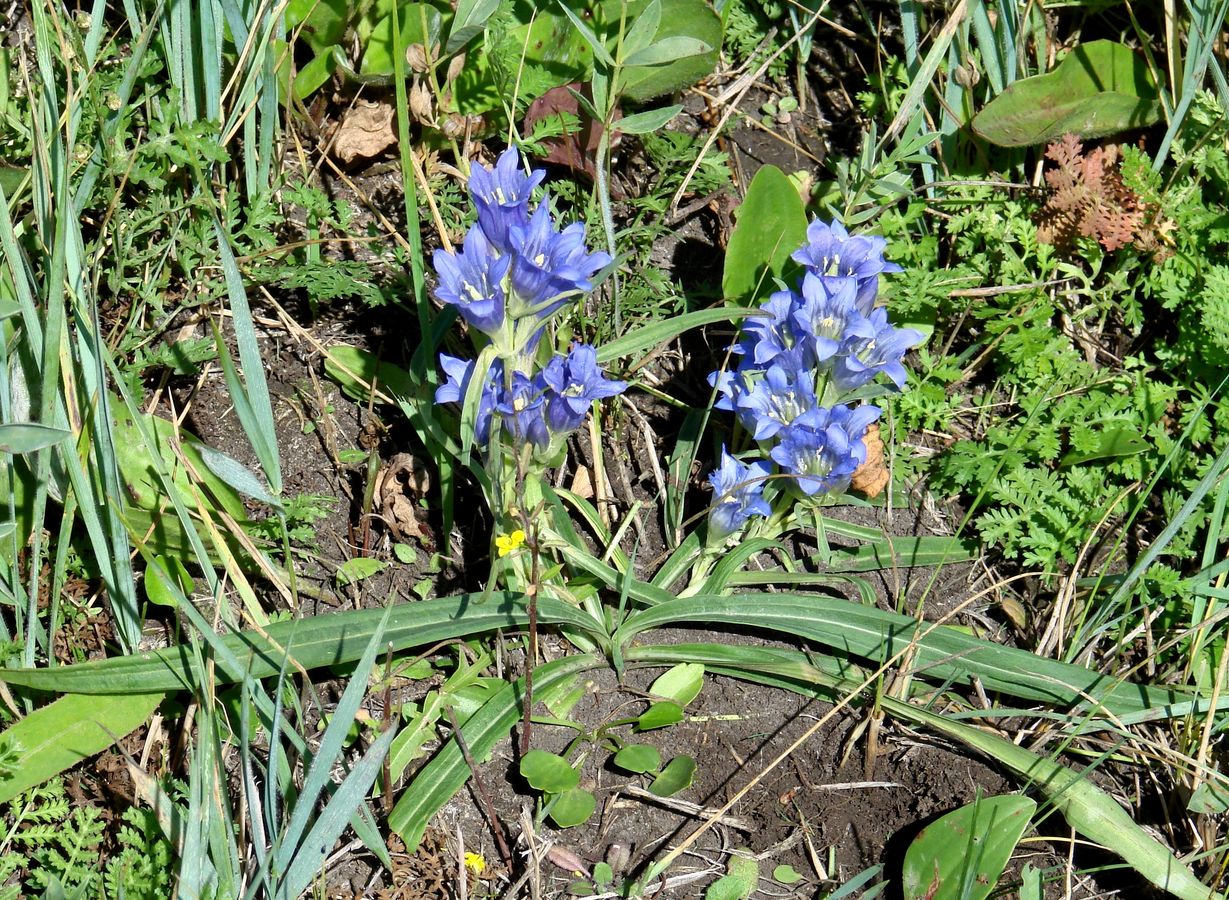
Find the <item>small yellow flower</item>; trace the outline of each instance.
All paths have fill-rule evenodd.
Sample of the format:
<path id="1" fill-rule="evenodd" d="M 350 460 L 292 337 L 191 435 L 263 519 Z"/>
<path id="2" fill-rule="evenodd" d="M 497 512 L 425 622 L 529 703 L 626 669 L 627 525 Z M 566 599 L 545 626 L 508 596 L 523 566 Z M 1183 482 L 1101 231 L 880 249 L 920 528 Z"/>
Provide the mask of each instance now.
<path id="1" fill-rule="evenodd" d="M 486 863 L 484 857 L 480 854 L 472 852 L 466 852 L 464 856 L 464 862 L 465 868 L 469 870 L 476 876 L 481 876 L 485 869 Z"/>
<path id="2" fill-rule="evenodd" d="M 508 535 L 498 535 L 495 540 L 496 545 L 499 557 L 504 557 L 525 543 L 526 535 L 522 529 L 517 529 Z"/>

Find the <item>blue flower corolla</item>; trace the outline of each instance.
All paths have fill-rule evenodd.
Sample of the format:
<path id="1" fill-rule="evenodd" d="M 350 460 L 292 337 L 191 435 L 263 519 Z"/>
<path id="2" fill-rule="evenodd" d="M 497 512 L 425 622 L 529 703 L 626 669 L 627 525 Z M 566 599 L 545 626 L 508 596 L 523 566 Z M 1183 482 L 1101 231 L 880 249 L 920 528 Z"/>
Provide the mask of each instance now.
<path id="1" fill-rule="evenodd" d="M 536 379 L 531 379 L 522 372 L 513 371 L 510 386 L 501 391 L 494 408 L 500 415 L 503 426 L 513 441 L 523 443 L 527 442 L 540 449 L 547 447 L 550 442 L 550 435 L 545 418 L 545 398 L 542 384 Z"/>
<path id="2" fill-rule="evenodd" d="M 767 315 L 750 316 L 744 323 L 740 340 L 730 349 L 744 357 L 745 363 L 764 367 L 773 362 L 777 356 L 795 348 L 800 340 L 793 321 L 793 314 L 803 302 L 793 291 L 775 291 L 759 309 Z"/>
<path id="3" fill-rule="evenodd" d="M 835 359 L 833 378 L 835 385 L 841 390 L 853 390 L 866 384 L 882 372 L 901 390 L 904 386 L 907 372 L 901 360 L 907 350 L 921 342 L 923 334 L 915 329 L 894 327 L 888 322 L 886 310 L 880 308 L 873 310 L 861 331 L 848 335 Z"/>
<path id="4" fill-rule="evenodd" d="M 811 222 L 807 229 L 807 245 L 792 254 L 792 259 L 804 266 L 813 274 L 823 277 L 846 277 L 855 279 L 857 306 L 864 316 L 869 314 L 874 305 L 878 289 L 878 275 L 903 271 L 899 265 L 886 261 L 883 255 L 887 241 L 880 236 L 857 235 L 851 236 L 839 222 L 825 223 L 817 219 Z"/>
<path id="5" fill-rule="evenodd" d="M 863 404 L 855 409 L 842 405 L 826 408 L 814 408 L 800 415 L 780 435 L 778 444 L 772 449 L 770 456 L 786 474 L 794 476 L 799 489 L 808 496 L 846 490 L 854 472 L 867 458 L 867 449 L 863 439 L 868 426 L 878 419 L 881 411 L 878 407 Z"/>
<path id="6" fill-rule="evenodd" d="M 556 356 L 547 363 L 540 376 L 545 388 L 547 425 L 554 434 L 565 434 L 580 427 L 594 401 L 615 396 L 626 390 L 627 382 L 606 378 L 602 368 L 598 365 L 595 348 L 586 344 L 576 344 L 566 357 Z"/>
<path id="7" fill-rule="evenodd" d="M 740 419 L 756 441 L 770 439 L 806 411 L 817 405 L 814 383 L 815 374 L 810 368 L 771 365 L 750 391 L 734 399 Z"/>
<path id="8" fill-rule="evenodd" d="M 584 224 L 575 222 L 560 232 L 555 230 L 549 208 L 549 199 L 544 199 L 525 226 L 510 226 L 508 237 L 512 254 L 511 285 L 519 305 L 512 313 L 516 318 L 530 313 L 544 320 L 564 305 L 569 295 L 590 290 L 592 275 L 611 262 L 611 257 L 602 251 L 587 252 L 584 241 Z"/>
<path id="9" fill-rule="evenodd" d="M 533 170 L 529 175 L 525 175 L 518 151 L 510 147 L 501 154 L 493 168 L 472 166 L 468 185 L 478 216 L 478 222 L 494 246 L 502 253 L 508 250 L 508 231 L 511 226 L 525 226 L 529 220 L 528 206 L 531 193 L 542 181 L 546 174 L 544 170 Z"/>
<path id="10" fill-rule="evenodd" d="M 801 286 L 803 302 L 793 314 L 794 324 L 804 336 L 804 342 L 816 364 L 824 363 L 836 355 L 851 329 L 858 330 L 865 317 L 859 311 L 856 304 L 856 282 L 853 278 L 821 277 L 809 272 L 804 275 Z"/>
<path id="11" fill-rule="evenodd" d="M 723 446 L 719 468 L 708 476 L 715 495 L 709 515 L 710 526 L 710 536 L 723 537 L 740 529 L 752 515 L 769 516 L 773 510 L 763 498 L 763 489 L 771 470 L 768 463 L 761 461 L 754 462 L 749 465 L 742 463 L 729 454 Z"/>
<path id="12" fill-rule="evenodd" d="M 441 353 L 438 360 L 448 379 L 435 391 L 435 400 L 437 404 L 454 403 L 463 404 L 476 364 L 475 360 L 464 360 Z M 482 389 L 475 422 L 475 437 L 479 444 L 485 444 L 489 438 L 491 418 L 499 395 L 503 372 L 502 363 L 496 360 L 488 371 L 487 380 Z"/>
<path id="13" fill-rule="evenodd" d="M 499 332 L 504 323 L 506 299 L 502 283 L 512 262 L 509 257 L 498 257 L 481 228 L 476 224 L 468 232 L 461 251 L 453 253 L 440 249 L 435 251 L 433 261 L 439 280 L 434 295 L 443 302 L 455 307 L 460 315 L 473 327 L 492 337 Z"/>

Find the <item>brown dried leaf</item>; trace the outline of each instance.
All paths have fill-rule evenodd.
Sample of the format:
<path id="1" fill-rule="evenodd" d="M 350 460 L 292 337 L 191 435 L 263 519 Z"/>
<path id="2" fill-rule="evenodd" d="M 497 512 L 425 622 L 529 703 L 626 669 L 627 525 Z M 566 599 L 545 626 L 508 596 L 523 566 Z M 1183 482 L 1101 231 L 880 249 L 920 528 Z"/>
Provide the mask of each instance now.
<path id="1" fill-rule="evenodd" d="M 346 166 L 358 160 L 376 158 L 395 143 L 396 137 L 393 123 L 395 111 L 392 105 L 382 101 L 372 102 L 360 100 L 345 113 L 335 133 L 332 146 L 333 155 Z"/>
<path id="2" fill-rule="evenodd" d="M 851 482 L 852 489 L 872 498 L 883 492 L 889 482 L 889 473 L 885 465 L 884 447 L 878 424 L 871 424 L 863 437 L 867 450 L 867 459 L 853 474 Z"/>
<path id="3" fill-rule="evenodd" d="M 426 494 L 430 488 L 429 475 L 424 465 L 411 454 L 401 453 L 389 460 L 378 474 L 374 499 L 375 504 L 398 540 L 409 538 L 430 538 L 430 534 L 421 520 L 417 500 Z"/>

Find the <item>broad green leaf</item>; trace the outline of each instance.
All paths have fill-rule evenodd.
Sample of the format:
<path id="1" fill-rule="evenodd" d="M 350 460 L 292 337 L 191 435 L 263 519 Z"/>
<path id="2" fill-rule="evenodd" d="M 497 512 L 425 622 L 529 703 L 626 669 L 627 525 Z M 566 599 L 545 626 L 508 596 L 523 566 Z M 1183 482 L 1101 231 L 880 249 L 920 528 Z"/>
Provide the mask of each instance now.
<path id="1" fill-rule="evenodd" d="M 650 784 L 648 790 L 656 796 L 669 797 L 689 787 L 693 780 L 696 768 L 696 761 L 689 756 L 681 755 L 672 759 L 654 780 Z"/>
<path id="2" fill-rule="evenodd" d="M 29 453 L 52 446 L 72 437 L 72 432 L 34 423 L 11 423 L 0 425 L 0 452 L 11 454 L 22 454 Z"/>
<path id="3" fill-rule="evenodd" d="M 444 51 L 444 56 L 452 56 L 463 47 L 482 30 L 499 5 L 499 0 L 460 0 L 456 7 Z"/>
<path id="4" fill-rule="evenodd" d="M 365 42 L 363 57 L 359 67 L 359 74 L 385 76 L 393 74 L 393 52 L 403 55 L 412 44 L 432 45 L 438 41 L 441 25 L 441 14 L 436 8 L 424 3 L 400 3 L 399 17 L 401 47 L 393 49 L 392 12 L 378 20 Z"/>
<path id="5" fill-rule="evenodd" d="M 371 557 L 356 557 L 346 561 L 339 566 L 336 572 L 337 581 L 343 585 L 352 584 L 377 574 L 388 567 L 388 563 Z"/>
<path id="6" fill-rule="evenodd" d="M 334 55 L 337 45 L 325 46 L 313 59 L 299 69 L 295 74 L 293 88 L 295 98 L 302 100 L 310 97 L 327 82 L 337 68 Z"/>
<path id="7" fill-rule="evenodd" d="M 658 770 L 661 765 L 661 756 L 659 752 L 654 746 L 645 744 L 629 744 L 624 746 L 614 755 L 613 760 L 614 765 L 628 772 L 639 774 Z"/>
<path id="8" fill-rule="evenodd" d="M 197 449 L 209 470 L 229 486 L 239 493 L 280 510 L 282 502 L 270 492 L 264 479 L 230 455 L 202 443 Z"/>
<path id="9" fill-rule="evenodd" d="M 653 132 L 662 128 L 682 110 L 682 106 L 677 104 L 669 106 L 628 115 L 621 119 L 613 126 L 614 130 L 627 134 L 644 134 Z"/>
<path id="10" fill-rule="evenodd" d="M 144 580 L 147 599 L 153 604 L 173 608 L 178 605 L 177 592 L 169 585 L 173 582 L 177 585 L 179 593 L 189 597 L 194 589 L 193 579 L 180 559 L 175 557 L 156 556 L 145 572 Z"/>
<path id="11" fill-rule="evenodd" d="M 757 860 L 750 858 L 749 851 L 742 851 L 748 855 L 732 855 L 727 864 L 727 874 L 711 884 L 704 894 L 705 900 L 747 900 L 758 886 L 759 869 Z"/>
<path id="12" fill-rule="evenodd" d="M 410 762 L 425 754 L 424 745 L 434 737 L 436 724 L 444 713 L 440 692 L 431 690 L 421 703 L 421 708 L 406 718 L 405 724 L 392 743 L 389 754 L 389 771 L 392 779 L 398 779 Z"/>
<path id="13" fill-rule="evenodd" d="M 534 789 L 549 793 L 561 793 L 577 786 L 579 782 L 579 774 L 568 761 L 558 755 L 538 749 L 532 749 L 521 758 L 519 765 L 519 772 Z"/>
<path id="14" fill-rule="evenodd" d="M 653 730 L 675 724 L 683 720 L 683 710 L 678 704 L 670 701 L 655 702 L 637 719 L 636 730 L 641 731 Z"/>
<path id="15" fill-rule="evenodd" d="M 1031 146 L 1055 141 L 1070 131 L 1085 139 L 1098 138 L 1149 125 L 1159 120 L 1162 112 L 1157 90 L 1144 58 L 1125 45 L 1107 40 L 1098 40 L 1077 46 L 1050 72 L 1016 81 L 991 101 L 973 119 L 973 129 L 991 143 L 1008 147 Z"/>
<path id="16" fill-rule="evenodd" d="M 795 884 L 804 879 L 803 876 L 794 869 L 791 865 L 785 864 L 774 867 L 772 878 L 779 883 L 787 885 Z"/>
<path id="17" fill-rule="evenodd" d="M 250 631 L 228 634 L 218 640 L 242 661 L 239 671 L 223 660 L 215 660 L 214 678 L 219 683 L 235 682 L 246 676 L 262 678 L 279 673 L 287 646 L 295 666 L 309 669 L 357 660 L 384 614 L 382 610 L 358 610 L 270 624 L 260 632 Z M 49 691 L 103 694 L 127 691 L 137 693 L 191 689 L 197 683 L 190 646 L 180 645 L 155 651 L 48 669 L 0 669 L 0 682 Z M 524 596 L 496 591 L 489 595 L 465 594 L 395 606 L 383 636 L 384 645 L 394 652 L 443 640 L 521 626 L 529 622 Z M 588 633 L 601 634 L 601 627 L 588 614 L 568 604 L 543 595 L 536 603 L 539 624 L 565 623 Z"/>
<path id="18" fill-rule="evenodd" d="M 635 103 L 640 103 L 690 87 L 713 71 L 716 65 L 723 34 L 721 19 L 705 0 L 661 0 L 660 22 L 652 46 L 642 52 L 644 61 L 657 59 L 659 63 L 626 65 L 619 80 L 620 96 Z M 609 46 L 613 47 L 617 36 L 617 25 L 624 0 L 606 0 L 601 8 L 606 21 L 615 24 L 608 30 Z M 648 4 L 647 0 L 632 0 L 626 3 L 627 21 L 634 22 L 643 14 Z M 671 50 L 679 51 L 675 57 L 668 56 Z M 662 52 L 655 51 L 653 47 L 662 47 Z M 705 45 L 708 50 L 698 50 Z"/>
<path id="19" fill-rule="evenodd" d="M 70 694 L 36 710 L 0 733 L 0 746 L 17 754 L 5 777 L 0 779 L 0 802 L 6 802 L 108 747 L 146 722 L 163 698 L 163 693 L 133 694 L 124 693 L 87 695 Z"/>
<path id="20" fill-rule="evenodd" d="M 690 703 L 700 692 L 703 686 L 704 674 L 704 666 L 693 663 L 680 663 L 657 678 L 649 688 L 649 693 L 653 696 L 672 700 L 682 707 Z"/>
<path id="21" fill-rule="evenodd" d="M 1216 815 L 1223 815 L 1229 811 L 1229 790 L 1222 781 L 1203 781 L 1196 787 L 1187 803 L 1187 810 L 1195 814 Z"/>
<path id="22" fill-rule="evenodd" d="M 911 843 L 905 855 L 902 876 L 902 888 L 905 900 L 983 900 L 993 891 L 1020 839 L 1029 825 L 1038 804 L 1026 796 L 1004 795 L 978 799 L 928 824 Z"/>
<path id="23" fill-rule="evenodd" d="M 735 213 L 736 221 L 727 249 L 722 281 L 723 296 L 729 301 L 742 306 L 751 306 L 777 289 L 773 279 L 787 277 L 792 262 L 789 257 L 806 242 L 807 217 L 802 199 L 795 185 L 775 166 L 768 165 L 760 168 L 749 185 L 744 200 Z"/>
<path id="24" fill-rule="evenodd" d="M 286 9 L 286 26 L 288 31 L 297 33 L 298 37 L 318 52 L 329 46 L 343 42 L 348 24 L 349 12 L 349 0 L 289 0 Z"/>
<path id="25" fill-rule="evenodd" d="M 596 808 L 596 799 L 592 793 L 579 787 L 573 787 L 563 792 L 553 799 L 550 811 L 550 817 L 558 827 L 565 828 L 580 825 L 587 821 L 593 814 Z"/>

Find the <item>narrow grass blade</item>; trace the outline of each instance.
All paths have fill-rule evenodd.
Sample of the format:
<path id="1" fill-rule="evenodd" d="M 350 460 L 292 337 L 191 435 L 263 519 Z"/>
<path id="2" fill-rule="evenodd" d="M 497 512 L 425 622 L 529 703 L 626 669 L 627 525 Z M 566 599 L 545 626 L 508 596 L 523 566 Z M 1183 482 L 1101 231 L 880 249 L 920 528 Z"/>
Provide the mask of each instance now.
<path id="1" fill-rule="evenodd" d="M 391 605 L 386 608 L 358 662 L 332 715 L 318 747 L 314 752 L 288 824 L 284 833 L 277 863 L 279 870 L 289 870 L 290 854 L 298 856 L 300 840 L 309 818 L 343 751 L 346 736 L 353 723 L 368 689 L 368 679 L 393 609 Z M 295 891 L 289 897 L 298 897 Z"/>

